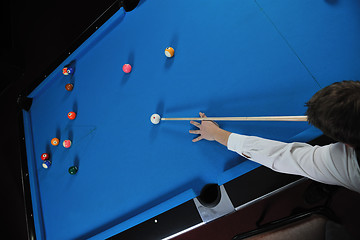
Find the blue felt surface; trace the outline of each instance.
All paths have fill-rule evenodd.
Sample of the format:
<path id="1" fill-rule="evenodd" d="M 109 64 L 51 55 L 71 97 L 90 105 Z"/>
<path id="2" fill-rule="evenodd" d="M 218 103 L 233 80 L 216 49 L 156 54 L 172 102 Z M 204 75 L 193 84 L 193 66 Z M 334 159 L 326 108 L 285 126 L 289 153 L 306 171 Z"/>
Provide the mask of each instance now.
<path id="1" fill-rule="evenodd" d="M 33 97 L 33 104 L 29 113 L 24 113 L 27 138 L 27 146 L 31 186 L 36 217 L 35 221 L 38 237 L 52 239 L 89 238 L 100 239 L 113 235 L 178 205 L 196 196 L 207 182 L 222 184 L 259 166 L 241 158 L 218 144 L 204 141 L 194 144 L 188 130 L 192 128 L 189 122 L 162 122 L 158 125 L 151 125 L 150 114 L 158 113 L 165 117 L 197 117 L 199 111 L 203 111 L 209 116 L 254 116 L 303 115 L 306 110 L 303 104 L 323 86 L 342 79 L 359 77 L 359 71 L 355 66 L 359 60 L 358 47 L 355 41 L 359 37 L 358 16 L 350 6 L 358 6 L 355 1 L 333 5 L 308 1 L 229 1 L 230 5 L 223 5 L 216 1 L 175 1 L 147 0 L 131 13 L 118 12 L 47 78 L 29 97 Z M 285 141 L 308 141 L 321 134 L 306 123 L 294 122 L 222 122 L 221 126 L 230 131 Z M 62 141 L 68 138 L 74 143 L 70 149 L 52 146 L 49 141 L 54 137 L 59 137 Z M 48 151 L 54 164 L 47 170 L 41 168 L 40 154 Z M 75 73 L 72 77 L 61 75 L 62 66 L 71 62 L 75 65 Z M 175 56 L 170 59 L 165 58 L 164 51 L 169 45 L 175 48 Z M 134 66 L 131 74 L 123 74 L 122 67 L 126 62 Z M 79 166 L 79 172 L 73 176 L 66 171 L 73 163 Z M 73 121 L 66 119 L 69 111 L 77 111 L 77 118 Z M 66 92 L 64 87 L 67 82 L 74 82 L 74 91 Z M 327 56 L 330 46 L 338 46 L 331 57 Z M 338 23 L 333 16 L 343 16 Z"/>
<path id="2" fill-rule="evenodd" d="M 344 80 L 360 80 L 360 45 L 358 44 L 360 41 L 360 1 L 354 0 L 323 0 L 319 1 L 305 0 L 288 1 L 278 0 L 273 1 L 265 0 L 256 0 L 258 6 L 274 25 L 287 42 L 289 46 L 299 58 L 314 77 L 322 88 L 334 82 Z"/>

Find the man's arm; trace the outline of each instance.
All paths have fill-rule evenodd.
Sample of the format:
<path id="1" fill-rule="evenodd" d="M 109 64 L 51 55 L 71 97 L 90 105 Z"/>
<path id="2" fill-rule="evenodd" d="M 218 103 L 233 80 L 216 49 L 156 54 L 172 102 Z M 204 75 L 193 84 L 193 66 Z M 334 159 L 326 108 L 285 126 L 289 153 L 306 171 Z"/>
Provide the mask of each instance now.
<path id="1" fill-rule="evenodd" d="M 214 123 L 210 121 L 202 121 L 201 124 L 193 121 L 190 123 L 199 128 L 199 130 L 189 130 L 193 134 L 199 134 L 199 136 L 192 141 L 195 142 L 204 139 L 211 141 L 216 141 L 228 147 L 228 149 L 237 153 L 249 159 L 279 172 L 299 175 L 307 177 L 317 181 L 329 184 L 344 186 L 353 190 L 360 192 L 360 170 L 356 160 L 355 151 L 350 149 L 344 144 L 340 143 L 333 145 L 329 145 L 322 147 L 314 146 L 304 143 L 286 143 L 262 138 L 231 133 L 220 128 Z M 201 118 L 206 114 L 200 113 Z"/>
<path id="2" fill-rule="evenodd" d="M 324 181 L 324 173 L 315 167 L 315 165 L 320 165 L 322 169 L 324 164 L 320 159 L 319 163 L 314 163 L 314 157 L 316 148 L 306 144 L 298 143 L 290 144 L 282 142 L 265 139 L 257 137 L 242 135 L 229 132 L 222 129 L 212 121 L 203 121 L 200 123 L 191 121 L 191 124 L 199 128 L 199 130 L 190 130 L 189 132 L 193 134 L 200 134 L 197 138 L 193 139 L 193 142 L 197 142 L 203 139 L 210 141 L 216 141 L 228 147 L 228 149 L 237 153 L 249 159 L 279 172 L 300 175 Z M 206 114 L 200 112 L 200 117 L 206 117 Z M 317 156 L 317 159 L 322 158 L 322 156 Z"/>

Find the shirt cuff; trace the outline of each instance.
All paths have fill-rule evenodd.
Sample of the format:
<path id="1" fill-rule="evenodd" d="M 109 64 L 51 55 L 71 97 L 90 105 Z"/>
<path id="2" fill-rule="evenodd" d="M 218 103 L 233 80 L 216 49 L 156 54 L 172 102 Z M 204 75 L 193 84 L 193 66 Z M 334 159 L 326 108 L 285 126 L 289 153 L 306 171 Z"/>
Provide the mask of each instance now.
<path id="1" fill-rule="evenodd" d="M 241 152 L 243 148 L 244 142 L 247 136 L 234 133 L 231 133 L 228 139 L 228 143 L 227 144 L 228 150 L 229 150 L 240 153 Z"/>

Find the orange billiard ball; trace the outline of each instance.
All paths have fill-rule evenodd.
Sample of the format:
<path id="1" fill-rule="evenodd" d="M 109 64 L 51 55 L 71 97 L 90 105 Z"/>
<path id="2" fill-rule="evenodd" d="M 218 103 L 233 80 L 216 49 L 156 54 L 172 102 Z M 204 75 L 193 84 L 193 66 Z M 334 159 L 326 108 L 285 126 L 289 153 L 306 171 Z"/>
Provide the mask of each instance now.
<path id="1" fill-rule="evenodd" d="M 51 144 L 54 146 L 57 146 L 59 144 L 60 140 L 58 138 L 54 138 L 51 140 Z"/>
<path id="2" fill-rule="evenodd" d="M 70 112 L 68 113 L 68 117 L 70 120 L 74 120 L 76 117 L 76 113 L 74 112 Z"/>
<path id="3" fill-rule="evenodd" d="M 65 89 L 68 91 L 72 91 L 74 86 L 72 85 L 74 84 L 69 84 L 71 83 L 65 85 Z"/>
<path id="4" fill-rule="evenodd" d="M 166 57 L 170 58 L 174 56 L 174 49 L 171 47 L 169 47 L 165 49 L 165 53 Z"/>

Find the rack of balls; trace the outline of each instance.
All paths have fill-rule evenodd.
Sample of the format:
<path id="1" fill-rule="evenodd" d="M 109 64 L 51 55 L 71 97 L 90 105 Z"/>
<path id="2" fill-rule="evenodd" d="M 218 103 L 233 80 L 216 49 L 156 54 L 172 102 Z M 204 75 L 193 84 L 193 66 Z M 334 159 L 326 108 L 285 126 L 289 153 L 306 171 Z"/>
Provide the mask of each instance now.
<path id="1" fill-rule="evenodd" d="M 49 154 L 45 153 L 41 154 L 41 158 L 43 162 L 42 166 L 46 169 L 50 167 L 51 166 L 51 162 L 49 159 Z M 165 53 L 166 57 L 170 58 L 174 56 L 174 49 L 171 47 L 169 47 L 165 49 Z M 161 121 L 161 117 L 157 114 L 153 114 L 150 119 L 153 124 L 157 124 Z M 62 71 L 63 75 L 69 75 L 73 74 L 74 70 L 72 67 L 64 67 Z M 126 73 L 130 73 L 133 67 L 129 64 L 124 64 L 123 67 L 123 71 Z M 71 166 L 68 170 L 68 172 L 72 175 L 76 174 L 78 170 L 77 166 Z M 61 141 L 57 138 L 53 138 L 50 143 L 54 146 L 58 146 L 60 142 Z M 72 144 L 70 140 L 64 140 L 62 145 L 66 148 L 70 148 L 71 144 Z M 67 116 L 70 120 L 74 120 L 76 117 L 76 113 L 74 112 L 69 112 Z M 65 85 L 65 89 L 68 91 L 72 91 L 74 86 L 70 83 Z"/>

